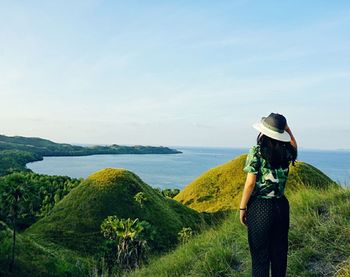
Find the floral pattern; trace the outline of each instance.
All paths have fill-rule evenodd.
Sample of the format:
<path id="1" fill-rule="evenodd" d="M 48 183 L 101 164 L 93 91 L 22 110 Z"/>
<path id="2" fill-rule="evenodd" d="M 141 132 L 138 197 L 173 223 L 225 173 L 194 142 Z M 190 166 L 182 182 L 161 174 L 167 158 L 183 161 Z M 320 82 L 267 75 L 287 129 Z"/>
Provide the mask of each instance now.
<path id="1" fill-rule="evenodd" d="M 257 174 L 256 184 L 252 193 L 252 196 L 255 196 L 259 198 L 272 198 L 276 197 L 279 198 L 284 195 L 285 186 L 289 172 L 289 168 L 284 168 L 272 169 L 269 165 L 268 161 L 263 158 L 260 151 L 260 146 L 256 145 L 251 147 L 247 156 L 244 168 L 243 170 L 248 173 L 252 173 Z"/>

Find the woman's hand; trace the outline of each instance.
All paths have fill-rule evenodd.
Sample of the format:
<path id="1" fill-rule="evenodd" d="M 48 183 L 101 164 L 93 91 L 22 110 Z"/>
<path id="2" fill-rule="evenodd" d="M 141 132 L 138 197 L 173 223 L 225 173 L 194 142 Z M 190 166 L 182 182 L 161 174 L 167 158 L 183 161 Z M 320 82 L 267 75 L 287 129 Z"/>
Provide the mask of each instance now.
<path id="1" fill-rule="evenodd" d="M 285 127 L 285 131 L 288 131 L 286 132 L 290 131 L 290 129 L 287 123 L 286 123 Z"/>
<path id="2" fill-rule="evenodd" d="M 240 210 L 240 221 L 242 225 L 246 226 L 246 210 Z"/>
<path id="3" fill-rule="evenodd" d="M 290 144 L 291 142 L 291 145 L 295 147 L 297 150 L 297 143 L 295 137 L 294 137 L 290 128 L 288 125 L 289 124 L 286 124 L 285 129 L 286 132 L 290 135 L 291 139 Z"/>

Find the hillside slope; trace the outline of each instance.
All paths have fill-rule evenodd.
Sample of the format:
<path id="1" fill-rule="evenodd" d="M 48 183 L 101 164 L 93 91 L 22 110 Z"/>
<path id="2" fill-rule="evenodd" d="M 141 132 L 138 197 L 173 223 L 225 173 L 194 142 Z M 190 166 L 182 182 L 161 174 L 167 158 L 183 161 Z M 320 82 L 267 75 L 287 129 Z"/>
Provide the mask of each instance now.
<path id="1" fill-rule="evenodd" d="M 16 237 L 15 266 L 12 272 L 9 271 L 10 256 L 12 249 L 12 230 L 10 230 L 6 224 L 0 221 L 0 276 L 20 276 L 41 276 L 45 277 L 74 276 L 85 276 L 89 273 L 88 271 L 89 261 L 81 258 L 72 251 L 57 248 L 53 251 L 40 245 L 26 236 L 21 234 L 17 234 Z"/>
<path id="2" fill-rule="evenodd" d="M 246 155 L 242 155 L 221 165 L 207 171 L 185 187 L 174 199 L 182 203 L 187 206 L 200 212 L 214 212 L 238 208 L 245 182 L 246 174 L 243 170 L 244 164 L 246 159 Z M 306 163 L 300 162 L 296 162 L 295 166 L 290 166 L 290 173 L 286 187 L 286 192 L 287 196 L 293 190 L 303 187 L 326 187 L 334 182 L 331 179 L 314 167 Z"/>
<path id="3" fill-rule="evenodd" d="M 38 240 L 52 242 L 71 249 L 80 251 L 82 253 L 92 254 L 96 252 L 103 238 L 100 232 L 100 224 L 108 215 L 115 215 L 121 218 L 137 218 L 148 221 L 156 230 L 156 240 L 149 242 L 154 250 L 166 250 L 177 242 L 177 233 L 184 227 L 189 226 L 197 230 L 203 222 L 202 215 L 172 199 L 165 197 L 144 182 L 135 174 L 125 169 L 118 169 L 108 168 L 93 174 L 75 188 L 56 205 L 50 214 L 27 229 L 25 233 Z M 143 192 L 147 199 L 142 207 L 133 199 L 137 192 Z"/>

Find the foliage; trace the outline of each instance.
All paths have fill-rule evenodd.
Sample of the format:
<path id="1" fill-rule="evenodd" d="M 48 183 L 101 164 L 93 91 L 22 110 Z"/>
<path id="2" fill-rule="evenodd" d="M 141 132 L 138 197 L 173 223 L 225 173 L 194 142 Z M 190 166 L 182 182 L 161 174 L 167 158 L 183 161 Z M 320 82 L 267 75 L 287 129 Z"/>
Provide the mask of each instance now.
<path id="1" fill-rule="evenodd" d="M 4 151 L 0 151 L 0 176 L 1 176 L 12 173 L 18 171 L 26 171 L 29 169 L 26 169 L 25 165 L 30 162 L 41 160 L 42 158 L 40 155 L 33 153 L 25 151 L 13 150 L 2 150 Z"/>
<path id="2" fill-rule="evenodd" d="M 9 269 L 12 273 L 15 263 L 15 256 L 17 220 L 22 217 L 25 217 L 28 212 L 31 213 L 31 208 L 28 204 L 30 203 L 29 198 L 30 197 L 29 188 L 26 184 L 26 179 L 18 173 L 14 173 L 7 180 L 6 186 L 2 186 L 0 192 L 0 199 L 1 211 L 11 223 L 13 235 L 10 266 Z"/>
<path id="3" fill-rule="evenodd" d="M 176 195 L 180 193 L 180 190 L 176 188 L 172 189 L 168 188 L 166 189 L 162 189 L 159 187 L 154 188 L 155 191 L 160 194 L 164 196 L 165 197 L 174 198 Z"/>
<path id="4" fill-rule="evenodd" d="M 179 241 L 184 244 L 184 243 L 188 242 L 191 237 L 193 236 L 193 232 L 191 227 L 183 227 L 181 231 L 178 234 Z"/>
<path id="5" fill-rule="evenodd" d="M 164 189 L 162 190 L 162 194 L 167 197 L 174 198 L 176 195 L 180 193 L 180 190 L 176 188 L 172 189 Z"/>
<path id="6" fill-rule="evenodd" d="M 32 187 L 27 185 L 27 179 L 20 173 L 13 173 L 2 180 L 0 187 L 0 211 L 1 215 L 4 219 L 8 220 L 8 223 L 12 223 L 14 219 L 17 219 L 21 217 L 26 217 L 32 213 L 32 207 L 30 199 L 32 193 Z"/>
<path id="7" fill-rule="evenodd" d="M 27 228 L 39 219 L 50 213 L 55 204 L 57 203 L 75 187 L 81 182 L 81 180 L 63 176 L 52 176 L 37 174 L 29 172 L 16 172 L 0 178 L 0 191 L 12 190 L 14 181 L 21 183 L 26 192 L 26 205 L 25 212 L 18 222 L 17 227 L 21 230 Z M 0 201 L 0 220 L 1 220 L 10 224 L 8 216 L 6 213 L 6 207 L 4 206 L 4 202 Z"/>
<path id="8" fill-rule="evenodd" d="M 109 216 L 101 223 L 101 232 L 105 238 L 113 242 L 112 247 L 106 254 L 113 259 L 108 259 L 109 263 L 109 272 L 111 272 L 113 267 L 115 264 L 125 272 L 138 267 L 141 265 L 142 261 L 146 259 L 147 241 L 141 237 L 141 235 L 143 228 L 138 218 L 134 219 L 119 219 L 115 216 Z"/>
<path id="9" fill-rule="evenodd" d="M 246 176 L 246 174 L 243 169 L 247 155 L 242 155 L 232 160 L 209 170 L 197 178 L 183 189 L 183 190 L 173 198 L 187 206 L 200 212 L 213 212 L 229 210 L 238 208 L 241 198 Z M 334 184 L 332 180 L 316 168 L 308 164 L 298 161 L 295 165 L 290 167 L 290 174 L 286 186 L 286 193 L 287 195 L 294 191 L 306 186 L 322 188 Z"/>
<path id="10" fill-rule="evenodd" d="M 140 207 L 142 208 L 145 201 L 147 201 L 147 198 L 143 192 L 139 192 L 135 194 L 134 197 L 135 201 L 139 203 Z"/>

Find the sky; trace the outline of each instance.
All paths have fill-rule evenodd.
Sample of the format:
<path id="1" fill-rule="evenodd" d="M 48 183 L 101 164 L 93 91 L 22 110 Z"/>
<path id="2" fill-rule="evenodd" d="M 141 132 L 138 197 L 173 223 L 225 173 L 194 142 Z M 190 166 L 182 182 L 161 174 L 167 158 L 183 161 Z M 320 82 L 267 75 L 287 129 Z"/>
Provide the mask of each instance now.
<path id="1" fill-rule="evenodd" d="M 204 0 L 122 1 L 0 1 L 0 134 L 42 137 L 58 142 L 89 144 L 107 144 L 181 146 L 248 147 L 255 143 L 257 132 L 251 125 L 273 111 L 285 115 L 300 147 L 307 149 L 350 149 L 350 1 L 266 1 L 232 0 L 208 1 Z"/>

